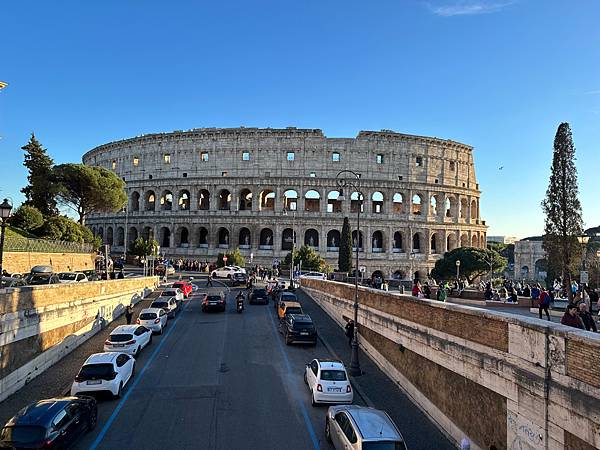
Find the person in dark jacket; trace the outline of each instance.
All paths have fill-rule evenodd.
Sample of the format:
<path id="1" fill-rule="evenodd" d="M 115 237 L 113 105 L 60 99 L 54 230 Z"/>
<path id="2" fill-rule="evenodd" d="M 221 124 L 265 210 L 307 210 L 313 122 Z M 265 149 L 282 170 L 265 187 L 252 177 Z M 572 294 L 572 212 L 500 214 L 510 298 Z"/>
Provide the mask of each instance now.
<path id="1" fill-rule="evenodd" d="M 131 304 L 127 306 L 125 313 L 126 321 L 128 325 L 131 324 L 133 313 L 133 307 Z"/>
<path id="2" fill-rule="evenodd" d="M 561 324 L 581 329 L 584 329 L 584 325 L 581 319 L 578 314 L 578 307 L 574 304 L 568 304 L 565 312 L 561 320 Z"/>
<path id="3" fill-rule="evenodd" d="M 586 304 L 582 302 L 578 305 L 579 311 L 579 316 L 583 323 L 586 330 L 596 332 L 598 331 L 596 324 L 591 313 L 589 312 Z"/>
<path id="4" fill-rule="evenodd" d="M 355 325 L 353 320 L 351 318 L 347 323 L 345 327 L 345 335 L 347 336 L 349 345 L 351 346 L 354 335 L 354 329 Z"/>

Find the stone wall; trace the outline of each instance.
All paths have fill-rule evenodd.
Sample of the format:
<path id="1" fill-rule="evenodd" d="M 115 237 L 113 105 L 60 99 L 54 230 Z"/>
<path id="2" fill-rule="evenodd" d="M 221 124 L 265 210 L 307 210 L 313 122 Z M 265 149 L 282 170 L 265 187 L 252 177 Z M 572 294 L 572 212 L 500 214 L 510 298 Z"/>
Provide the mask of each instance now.
<path id="1" fill-rule="evenodd" d="M 0 290 L 0 401 L 15 392 L 65 355 L 123 313 L 127 304 L 136 303 L 157 286 L 158 279 L 154 277 L 122 279 L 84 283 L 52 285 Z"/>
<path id="2" fill-rule="evenodd" d="M 492 444 L 499 449 L 591 449 L 600 447 L 600 341 L 597 335 L 534 319 L 487 311 L 470 307 L 389 294 L 381 291 L 360 288 L 359 330 L 361 347 L 439 426 L 458 443 L 465 435 L 471 439 L 475 448 L 488 450 Z M 352 313 L 353 287 L 345 284 L 315 280 L 302 280 L 303 287 L 341 326 Z"/>
<path id="3" fill-rule="evenodd" d="M 91 270 L 95 267 L 95 260 L 96 254 L 74 253 L 44 253 L 22 252 L 5 252 L 3 256 L 3 269 L 5 269 L 10 273 L 29 273 L 32 266 L 39 265 L 51 265 L 56 273 L 57 272 L 72 270 L 76 271 Z"/>

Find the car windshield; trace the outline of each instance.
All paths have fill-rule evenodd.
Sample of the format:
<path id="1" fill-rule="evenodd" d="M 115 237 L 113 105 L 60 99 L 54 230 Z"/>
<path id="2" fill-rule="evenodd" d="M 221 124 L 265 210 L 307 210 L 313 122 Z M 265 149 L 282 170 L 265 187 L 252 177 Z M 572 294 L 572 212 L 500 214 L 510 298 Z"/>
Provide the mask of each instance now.
<path id="1" fill-rule="evenodd" d="M 157 301 L 158 302 L 153 302 L 151 305 L 151 307 L 156 308 L 168 308 L 168 304 L 167 302 Z"/>
<path id="2" fill-rule="evenodd" d="M 161 294 L 161 296 L 176 296 L 177 294 L 177 292 L 173 290 L 166 290 L 168 291 L 163 291 Z"/>
<path id="3" fill-rule="evenodd" d="M 156 313 L 152 312 L 149 312 L 145 313 L 141 313 L 139 317 L 141 321 L 142 320 L 151 320 L 156 319 L 157 315 Z"/>
<path id="4" fill-rule="evenodd" d="M 259 296 L 266 296 L 267 294 L 265 289 L 256 289 L 253 294 Z"/>
<path id="5" fill-rule="evenodd" d="M 130 340 L 134 338 L 132 334 L 111 334 L 109 338 L 110 342 L 125 342 Z"/>
<path id="6" fill-rule="evenodd" d="M 211 295 L 209 296 L 208 297 L 208 301 L 220 301 L 221 299 L 221 297 L 217 295 Z"/>
<path id="7" fill-rule="evenodd" d="M 30 444 L 44 440 L 46 433 L 46 428 L 39 426 L 12 426 L 3 428 L 0 434 L 0 440 L 8 442 L 12 444 Z"/>
<path id="8" fill-rule="evenodd" d="M 323 370 L 322 369 L 320 379 L 326 381 L 344 381 L 347 379 L 345 371 L 339 370 Z"/>
<path id="9" fill-rule="evenodd" d="M 28 284 L 33 285 L 49 284 L 50 275 L 34 275 L 29 278 L 28 283 Z"/>
<path id="10" fill-rule="evenodd" d="M 84 365 L 81 369 L 79 373 L 79 378 L 82 380 L 103 378 L 108 376 L 113 373 L 113 364 L 102 363 L 100 364 L 90 364 Z"/>
<path id="11" fill-rule="evenodd" d="M 282 294 L 281 299 L 283 301 L 296 301 L 297 299 L 295 295 L 291 294 Z"/>
<path id="12" fill-rule="evenodd" d="M 58 276 L 60 280 L 71 281 L 75 281 L 76 279 L 76 275 L 78 274 L 72 273 L 60 273 Z"/>
<path id="13" fill-rule="evenodd" d="M 286 308 L 285 312 L 286 316 L 288 314 L 302 314 L 302 309 L 299 307 L 289 307 L 287 308 Z"/>
<path id="14" fill-rule="evenodd" d="M 365 450 L 406 450 L 406 446 L 405 446 L 404 442 L 390 441 L 380 441 L 368 442 L 362 441 L 362 449 Z"/>

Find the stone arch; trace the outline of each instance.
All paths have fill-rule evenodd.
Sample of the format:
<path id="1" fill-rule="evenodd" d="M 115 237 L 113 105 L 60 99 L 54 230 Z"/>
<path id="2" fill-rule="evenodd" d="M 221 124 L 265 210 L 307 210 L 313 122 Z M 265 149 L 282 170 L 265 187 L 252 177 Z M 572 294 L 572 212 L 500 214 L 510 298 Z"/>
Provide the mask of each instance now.
<path id="1" fill-rule="evenodd" d="M 521 278 L 528 279 L 530 270 L 528 266 L 526 265 L 525 265 L 521 267 L 520 271 L 521 275 Z"/>
<path id="2" fill-rule="evenodd" d="M 437 216 L 439 212 L 438 209 L 438 199 L 436 195 L 435 194 L 430 196 L 430 200 L 429 215 L 432 216 Z"/>
<path id="3" fill-rule="evenodd" d="M 178 206 L 179 210 L 190 210 L 191 200 L 190 192 L 188 190 L 184 189 L 179 192 L 178 201 Z"/>
<path id="4" fill-rule="evenodd" d="M 422 270 L 416 270 L 414 273 L 413 277 L 415 281 L 423 281 L 427 279 L 427 272 Z"/>
<path id="5" fill-rule="evenodd" d="M 372 213 L 376 214 L 380 214 L 384 212 L 384 195 L 383 193 L 379 191 L 374 191 L 371 197 L 372 205 Z"/>
<path id="6" fill-rule="evenodd" d="M 466 198 L 462 197 L 460 200 L 460 202 L 459 217 L 462 219 L 466 219 L 468 216 L 468 202 Z"/>
<path id="7" fill-rule="evenodd" d="M 471 202 L 471 216 L 470 216 L 472 220 L 476 220 L 478 217 L 478 209 L 477 202 L 474 198 Z"/>
<path id="8" fill-rule="evenodd" d="M 222 227 L 218 229 L 217 237 L 218 239 L 218 244 L 219 248 L 229 248 L 229 242 L 230 234 L 228 229 L 224 227 Z"/>
<path id="9" fill-rule="evenodd" d="M 306 245 L 314 248 L 319 246 L 319 234 L 317 230 L 312 228 L 310 228 L 305 231 L 304 240 L 304 245 Z"/>
<path id="10" fill-rule="evenodd" d="M 362 214 L 364 211 L 364 197 L 361 193 L 354 191 L 350 196 L 350 209 L 351 213 L 356 213 L 359 211 L 359 207 Z"/>
<path id="11" fill-rule="evenodd" d="M 218 209 L 221 210 L 230 210 L 231 208 L 231 203 L 232 197 L 231 192 L 227 189 L 223 189 L 219 192 L 218 201 Z"/>
<path id="12" fill-rule="evenodd" d="M 294 189 L 289 189 L 284 192 L 283 197 L 283 206 L 284 210 L 291 211 L 297 211 L 298 193 Z"/>
<path id="13" fill-rule="evenodd" d="M 170 248 L 171 244 L 171 232 L 169 228 L 167 227 L 162 227 L 159 234 L 160 238 L 160 244 L 161 248 Z"/>
<path id="14" fill-rule="evenodd" d="M 547 259 L 543 258 L 535 261 L 534 266 L 534 274 L 536 280 L 546 279 L 548 268 L 548 264 Z"/>
<path id="15" fill-rule="evenodd" d="M 462 233 L 460 239 L 460 245 L 461 247 L 465 247 L 469 246 L 469 241 L 468 236 L 466 233 Z"/>
<path id="16" fill-rule="evenodd" d="M 239 210 L 252 210 L 252 197 L 253 195 L 250 189 L 246 188 L 245 188 L 240 191 L 239 196 Z"/>
<path id="17" fill-rule="evenodd" d="M 208 246 L 208 239 L 209 233 L 207 228 L 203 226 L 199 227 L 197 232 L 198 236 L 198 246 L 203 248 L 207 248 Z"/>
<path id="18" fill-rule="evenodd" d="M 406 274 L 404 270 L 398 269 L 394 271 L 392 275 L 392 279 L 398 280 L 402 280 L 405 278 Z"/>
<path id="19" fill-rule="evenodd" d="M 424 251 L 421 233 L 417 232 L 413 234 L 412 239 L 412 252 L 415 253 L 423 253 Z"/>
<path id="20" fill-rule="evenodd" d="M 375 253 L 381 253 L 385 251 L 384 243 L 384 235 L 382 231 L 380 230 L 376 230 L 372 235 L 372 252 Z"/>
<path id="21" fill-rule="evenodd" d="M 106 238 L 105 243 L 109 245 L 113 245 L 114 243 L 113 233 L 113 229 L 110 225 L 106 230 Z"/>
<path id="22" fill-rule="evenodd" d="M 210 195 L 209 191 L 205 189 L 201 189 L 199 192 L 198 199 L 198 209 L 201 210 L 209 210 L 210 208 Z"/>
<path id="23" fill-rule="evenodd" d="M 363 251 L 363 233 L 361 230 L 358 236 L 358 243 L 359 251 Z M 352 232 L 352 242 L 354 252 L 356 250 L 357 238 L 357 231 L 355 230 L 353 231 Z"/>
<path id="24" fill-rule="evenodd" d="M 133 191 L 131 195 L 130 204 L 130 210 L 135 212 L 139 211 L 140 205 L 140 195 L 138 191 Z"/>
<path id="25" fill-rule="evenodd" d="M 125 231 L 123 227 L 119 226 L 117 229 L 116 234 L 116 246 L 120 246 L 121 247 L 125 246 Z"/>
<path id="26" fill-rule="evenodd" d="M 432 254 L 439 254 L 443 251 L 442 250 L 441 238 L 437 232 L 433 232 L 431 235 L 430 240 L 430 249 Z"/>
<path id="27" fill-rule="evenodd" d="M 98 229 L 98 233 L 97 236 L 101 239 L 103 243 L 105 242 L 104 237 L 104 230 L 102 226 L 101 225 Z"/>
<path id="28" fill-rule="evenodd" d="M 155 211 L 156 205 L 156 195 L 154 191 L 150 190 L 145 193 L 145 210 L 148 211 Z"/>
<path id="29" fill-rule="evenodd" d="M 447 218 L 457 217 L 457 202 L 456 197 L 452 196 L 450 196 L 445 199 L 444 206 L 445 211 L 443 215 Z"/>
<path id="30" fill-rule="evenodd" d="M 478 237 L 477 234 L 474 233 L 471 238 L 471 246 L 477 248 L 479 245 Z"/>
<path id="31" fill-rule="evenodd" d="M 337 213 L 342 212 L 342 203 L 339 199 L 339 190 L 333 190 L 328 192 L 327 197 L 327 212 L 332 213 Z"/>
<path id="32" fill-rule="evenodd" d="M 395 253 L 399 253 L 403 252 L 404 247 L 403 240 L 403 235 L 401 231 L 397 231 L 394 233 L 393 240 L 394 240 L 393 247 L 393 252 Z"/>
<path id="33" fill-rule="evenodd" d="M 149 226 L 145 226 L 142 231 L 142 238 L 146 241 L 154 238 L 154 229 Z"/>
<path id="34" fill-rule="evenodd" d="M 263 228 L 260 233 L 259 242 L 260 248 L 267 249 L 272 249 L 273 247 L 273 233 L 272 229 L 268 228 Z"/>
<path id="35" fill-rule="evenodd" d="M 423 212 L 422 197 L 420 194 L 417 193 L 413 195 L 412 200 L 412 214 L 415 215 L 422 215 Z"/>
<path id="36" fill-rule="evenodd" d="M 404 211 L 404 197 L 402 193 L 398 192 L 396 192 L 393 196 L 392 201 L 392 205 L 393 213 L 396 214 L 402 214 Z"/>
<path id="37" fill-rule="evenodd" d="M 295 235 L 294 231 L 290 228 L 287 228 L 283 230 L 282 234 L 281 249 L 289 251 L 292 250 L 293 245 L 295 240 Z"/>
<path id="38" fill-rule="evenodd" d="M 275 192 L 271 189 L 263 189 L 259 195 L 259 210 L 264 211 L 273 211 L 275 206 Z"/>
<path id="39" fill-rule="evenodd" d="M 135 227 L 130 227 L 128 232 L 127 241 L 128 239 L 127 245 L 130 246 L 134 241 L 138 239 L 138 229 Z"/>
<path id="40" fill-rule="evenodd" d="M 320 202 L 321 196 L 319 192 L 315 190 L 308 190 L 304 196 L 304 203 L 305 205 L 304 210 L 307 212 L 320 212 Z"/>
<path id="41" fill-rule="evenodd" d="M 341 235 L 339 230 L 335 229 L 334 230 L 330 230 L 327 234 L 327 247 L 330 249 L 339 249 L 340 244 L 341 240 Z"/>
<path id="42" fill-rule="evenodd" d="M 457 248 L 457 237 L 455 233 L 449 233 L 447 237 L 447 244 L 446 246 L 448 252 Z"/>
<path id="43" fill-rule="evenodd" d="M 180 227 L 179 227 L 176 233 L 176 246 L 179 247 L 185 248 L 189 247 L 190 242 L 189 241 L 189 230 L 186 226 L 182 226 Z"/>
<path id="44" fill-rule="evenodd" d="M 239 247 L 247 249 L 251 247 L 251 233 L 249 229 L 245 227 L 242 227 L 239 231 Z"/>
<path id="45" fill-rule="evenodd" d="M 171 191 L 169 190 L 165 190 L 161 195 L 160 202 L 161 210 L 165 211 L 169 211 L 172 210 L 173 204 L 173 195 Z"/>

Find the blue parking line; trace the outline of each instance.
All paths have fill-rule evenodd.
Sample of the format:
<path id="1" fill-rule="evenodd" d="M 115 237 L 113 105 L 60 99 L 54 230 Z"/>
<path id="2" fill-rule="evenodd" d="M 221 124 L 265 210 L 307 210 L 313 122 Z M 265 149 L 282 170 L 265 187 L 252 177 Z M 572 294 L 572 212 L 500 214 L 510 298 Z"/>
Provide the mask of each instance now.
<path id="1" fill-rule="evenodd" d="M 305 406 L 301 398 L 296 394 L 294 396 L 298 403 L 300 407 L 304 421 L 308 431 L 313 444 L 314 450 L 320 450 L 317 437 Z M 279 338 L 275 323 L 271 312 L 267 311 L 269 317 L 272 325 L 272 329 L 275 334 L 275 339 L 281 352 L 283 356 L 285 365 L 288 372 L 288 374 L 292 374 L 291 364 L 290 363 L 287 354 L 284 349 L 281 340 Z"/>
<path id="2" fill-rule="evenodd" d="M 147 369 L 154 360 L 162 347 L 176 326 L 182 315 L 178 315 L 172 325 L 163 337 L 140 372 L 135 378 L 133 383 L 124 395 L 95 440 L 92 444 L 89 449 L 94 450 L 99 446 L 109 430 L 112 424 L 116 418 L 131 394 L 143 378 L 143 376 Z M 182 312 L 186 310 L 191 301 L 190 299 L 183 308 Z"/>

